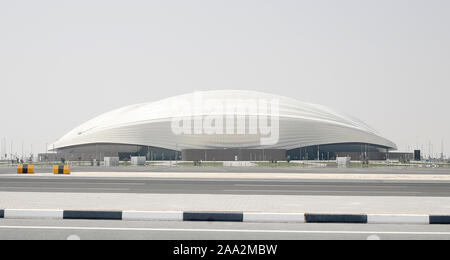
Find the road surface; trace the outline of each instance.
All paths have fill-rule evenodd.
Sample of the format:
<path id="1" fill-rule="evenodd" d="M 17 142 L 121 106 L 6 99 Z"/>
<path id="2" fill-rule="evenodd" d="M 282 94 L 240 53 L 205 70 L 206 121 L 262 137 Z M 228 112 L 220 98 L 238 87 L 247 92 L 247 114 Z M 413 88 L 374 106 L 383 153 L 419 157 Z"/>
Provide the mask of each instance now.
<path id="1" fill-rule="evenodd" d="M 248 195 L 283 195 L 336 196 L 403 196 L 426 197 L 450 197 L 450 182 L 390 181 L 347 181 L 307 180 L 251 180 L 187 179 L 105 178 L 85 178 L 69 177 L 65 178 L 41 177 L 0 177 L 0 191 L 11 192 L 21 192 L 98 193 L 126 193 L 149 194 L 225 194 Z"/>

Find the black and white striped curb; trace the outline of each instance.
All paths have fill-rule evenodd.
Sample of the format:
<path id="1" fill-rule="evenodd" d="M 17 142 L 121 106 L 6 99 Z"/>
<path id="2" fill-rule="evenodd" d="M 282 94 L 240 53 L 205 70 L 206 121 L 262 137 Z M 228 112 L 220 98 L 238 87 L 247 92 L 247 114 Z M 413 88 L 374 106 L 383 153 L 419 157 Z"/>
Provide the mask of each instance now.
<path id="1" fill-rule="evenodd" d="M 50 210 L 0 209 L 0 218 L 9 219 L 56 219 L 101 220 L 152 221 L 209 221 L 271 223 L 348 223 L 371 224 L 450 224 L 450 215 L 420 215 L 388 214 L 321 214 L 299 213 L 253 213 L 231 212 L 192 212 L 170 211 L 87 211 L 65 210 Z"/>

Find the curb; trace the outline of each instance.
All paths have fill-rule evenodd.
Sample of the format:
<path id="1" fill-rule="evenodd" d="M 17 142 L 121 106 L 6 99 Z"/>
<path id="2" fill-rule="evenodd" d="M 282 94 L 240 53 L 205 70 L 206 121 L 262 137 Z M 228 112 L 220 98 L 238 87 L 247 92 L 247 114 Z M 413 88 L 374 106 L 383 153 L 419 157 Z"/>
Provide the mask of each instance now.
<path id="1" fill-rule="evenodd" d="M 345 214 L 347 215 L 337 214 L 307 214 L 309 213 L 305 214 L 305 219 L 307 223 L 359 223 L 363 224 L 364 223 L 368 223 L 368 219 L 367 215 Z"/>
<path id="2" fill-rule="evenodd" d="M 244 217 L 243 222 L 254 222 L 254 223 L 258 222 L 265 223 L 304 223 L 306 222 L 305 218 L 305 214 L 301 213 L 244 213 Z"/>
<path id="3" fill-rule="evenodd" d="M 234 222 L 243 222 L 244 217 L 242 213 L 232 213 L 210 212 L 185 212 L 183 215 L 183 221 L 213 221 Z"/>
<path id="4" fill-rule="evenodd" d="M 151 212 L 147 211 L 123 211 L 122 216 L 122 220 L 133 221 L 182 221 L 183 219 L 183 212 L 173 211 L 165 211 L 167 212 L 155 211 Z"/>
<path id="5" fill-rule="evenodd" d="M 63 210 L 38 210 L 10 209 L 5 209 L 4 212 L 3 218 L 8 219 L 62 219 L 63 217 Z"/>
<path id="6" fill-rule="evenodd" d="M 192 212 L 170 211 L 86 211 L 68 210 L 4 209 L 0 209 L 0 219 L 50 219 L 61 220 L 65 219 L 76 220 L 113 220 L 136 221 L 183 221 L 234 222 L 265 223 L 342 223 L 365 224 L 438 224 L 443 225 L 450 224 L 450 215 L 416 215 L 394 214 L 322 214 L 300 213 L 253 213 L 231 212 Z"/>
<path id="7" fill-rule="evenodd" d="M 76 219 L 95 220 L 122 220 L 122 212 L 120 211 L 64 211 L 63 215 L 63 219 Z"/>
<path id="8" fill-rule="evenodd" d="M 430 216 L 430 224 L 450 224 L 450 216 L 446 215 L 438 215 L 434 216 Z"/>
<path id="9" fill-rule="evenodd" d="M 368 217 L 368 223 L 377 224 L 432 224 L 430 220 L 430 216 L 428 215 L 391 215 L 373 214 L 369 214 Z"/>

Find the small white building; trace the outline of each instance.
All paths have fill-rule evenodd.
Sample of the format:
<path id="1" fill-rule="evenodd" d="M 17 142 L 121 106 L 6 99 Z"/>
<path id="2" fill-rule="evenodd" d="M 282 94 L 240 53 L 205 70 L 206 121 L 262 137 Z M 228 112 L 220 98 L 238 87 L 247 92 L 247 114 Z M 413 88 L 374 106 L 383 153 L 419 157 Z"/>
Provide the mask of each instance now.
<path id="1" fill-rule="evenodd" d="M 337 157 L 336 160 L 338 167 L 346 168 L 351 166 L 350 165 L 351 157 Z"/>
<path id="2" fill-rule="evenodd" d="M 119 166 L 119 157 L 106 157 L 104 158 L 105 166 L 108 167 L 115 167 Z"/>
<path id="3" fill-rule="evenodd" d="M 134 166 L 145 166 L 146 162 L 146 157 L 138 156 L 140 157 L 131 157 L 131 164 Z"/>

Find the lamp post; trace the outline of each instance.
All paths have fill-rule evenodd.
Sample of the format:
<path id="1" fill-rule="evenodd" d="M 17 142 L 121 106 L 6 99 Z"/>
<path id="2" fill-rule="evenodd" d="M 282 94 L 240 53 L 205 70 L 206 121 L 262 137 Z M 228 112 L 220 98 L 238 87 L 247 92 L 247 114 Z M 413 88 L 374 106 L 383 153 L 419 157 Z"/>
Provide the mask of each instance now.
<path id="1" fill-rule="evenodd" d="M 318 145 L 317 148 L 317 160 L 320 160 L 320 145 Z"/>
<path id="2" fill-rule="evenodd" d="M 49 163 L 48 162 L 48 143 L 46 143 L 45 146 L 46 146 L 45 151 L 45 155 L 46 161 L 47 167 Z"/>

